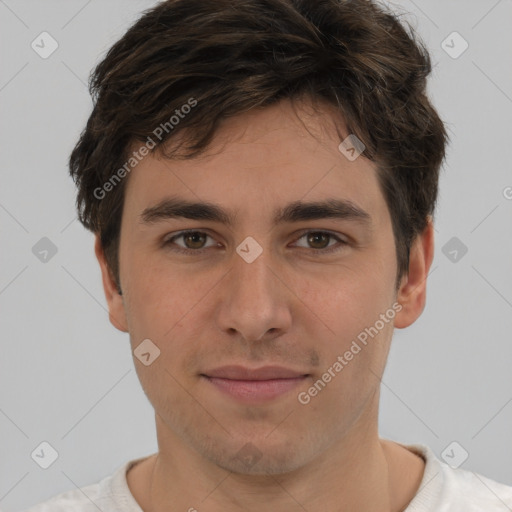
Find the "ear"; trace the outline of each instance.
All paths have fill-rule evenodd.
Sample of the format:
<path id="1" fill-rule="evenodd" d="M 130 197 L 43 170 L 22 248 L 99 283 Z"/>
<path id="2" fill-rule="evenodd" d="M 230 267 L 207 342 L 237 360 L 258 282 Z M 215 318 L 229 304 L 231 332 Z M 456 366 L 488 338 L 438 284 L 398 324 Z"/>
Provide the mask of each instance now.
<path id="1" fill-rule="evenodd" d="M 434 230 L 431 216 L 429 216 L 427 225 L 423 232 L 419 235 L 413 243 L 410 252 L 408 275 L 403 277 L 397 295 L 397 302 L 402 305 L 402 310 L 398 312 L 395 318 L 395 327 L 400 328 L 404 328 L 409 326 L 416 321 L 424 310 L 426 299 L 426 292 L 427 278 L 434 254 Z"/>
<path id="2" fill-rule="evenodd" d="M 102 275 L 102 281 L 105 295 L 109 310 L 109 318 L 112 325 L 121 331 L 128 332 L 127 322 L 124 304 L 122 295 L 118 291 L 117 286 L 111 272 L 105 257 L 103 249 L 101 245 L 100 237 L 96 234 L 95 243 L 95 253 L 99 263 Z"/>

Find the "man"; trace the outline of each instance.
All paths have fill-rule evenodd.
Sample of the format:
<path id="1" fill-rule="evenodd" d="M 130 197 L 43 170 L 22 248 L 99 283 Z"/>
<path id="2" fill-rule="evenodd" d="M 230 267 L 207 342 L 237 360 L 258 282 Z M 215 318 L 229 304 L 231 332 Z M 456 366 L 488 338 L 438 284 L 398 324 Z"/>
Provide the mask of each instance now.
<path id="1" fill-rule="evenodd" d="M 55 497 L 29 511 L 260 511 L 401 512 L 511 510 L 512 488 L 467 471 L 449 468 L 424 445 L 402 445 L 378 437 L 379 391 L 394 328 L 407 328 L 422 314 L 426 298 L 426 280 L 434 253 L 433 215 L 447 136 L 444 126 L 424 92 L 431 66 L 427 50 L 385 9 L 365 0 L 168 0 L 150 10 L 116 43 L 96 69 L 91 84 L 96 105 L 69 162 L 77 186 L 80 221 L 96 234 L 96 249 L 112 325 L 129 334 L 136 369 L 145 393 L 155 409 L 158 453 L 127 463 L 99 483 Z"/>

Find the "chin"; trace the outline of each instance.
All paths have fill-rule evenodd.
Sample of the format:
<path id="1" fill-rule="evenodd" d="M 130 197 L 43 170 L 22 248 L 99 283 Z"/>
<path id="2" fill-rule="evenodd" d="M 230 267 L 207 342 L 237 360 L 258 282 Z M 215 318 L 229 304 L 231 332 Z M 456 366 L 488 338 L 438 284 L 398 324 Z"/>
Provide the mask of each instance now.
<path id="1" fill-rule="evenodd" d="M 281 439 L 272 441 L 262 435 L 260 439 L 256 437 L 243 439 L 226 439 L 224 443 L 217 440 L 203 447 L 202 455 L 216 465 L 230 472 L 241 475 L 273 475 L 289 473 L 302 467 L 318 454 L 318 449 L 308 436 L 302 438 L 302 446 L 290 436 L 285 440 Z"/>

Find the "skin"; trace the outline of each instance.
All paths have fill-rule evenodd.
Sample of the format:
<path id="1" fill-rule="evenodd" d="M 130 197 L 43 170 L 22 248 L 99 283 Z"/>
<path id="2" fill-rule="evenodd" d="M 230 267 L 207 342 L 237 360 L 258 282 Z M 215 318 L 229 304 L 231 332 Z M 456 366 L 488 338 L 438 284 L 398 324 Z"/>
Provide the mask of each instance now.
<path id="1" fill-rule="evenodd" d="M 126 476 L 130 490 L 145 512 L 165 510 L 232 511 L 402 511 L 416 494 L 423 474 L 424 460 L 396 443 L 378 438 L 378 395 L 394 329 L 410 326 L 425 309 L 426 279 L 434 253 L 432 221 L 412 245 L 408 274 L 395 289 L 397 261 L 390 214 L 378 184 L 375 165 L 362 156 L 351 162 L 340 153 L 334 118 L 344 138 L 349 134 L 331 107 L 323 103 L 315 112 L 306 101 L 294 109 L 288 99 L 276 105 L 231 118 L 221 126 L 207 155 L 190 160 L 171 160 L 148 155 L 128 176 L 120 237 L 120 280 L 123 294 L 119 296 L 97 238 L 96 249 L 112 324 L 130 335 L 132 351 L 147 337 L 160 348 L 160 356 L 147 367 L 134 356 L 134 364 L 144 390 L 155 410 L 158 453 L 135 466 Z M 202 372 L 230 363 L 255 368 L 275 363 L 310 375 L 295 389 L 263 404 L 240 404 L 200 376 Z M 295 200 L 316 201 L 334 197 L 350 201 L 370 214 L 371 224 L 328 218 L 273 226 L 273 210 Z M 209 201 L 238 214 L 231 228 L 219 222 L 173 218 L 146 225 L 139 220 L 143 210 L 172 195 L 195 201 Z M 376 322 L 397 301 L 403 308 L 306 406 L 298 402 L 297 393 L 308 390 L 365 329 Z M 264 251 L 249 265 L 235 250 L 248 235 L 254 238 Z M 196 241 L 179 238 L 165 247 L 162 240 L 185 229 L 203 230 L 208 236 Z M 250 468 L 235 456 L 247 442 L 258 450 L 260 459 Z M 328 231 L 349 242 L 341 246 L 335 238 L 308 241 L 302 230 Z M 202 255 L 182 255 L 171 248 L 207 248 Z M 340 250 L 328 255 L 317 251 L 338 245 Z"/>

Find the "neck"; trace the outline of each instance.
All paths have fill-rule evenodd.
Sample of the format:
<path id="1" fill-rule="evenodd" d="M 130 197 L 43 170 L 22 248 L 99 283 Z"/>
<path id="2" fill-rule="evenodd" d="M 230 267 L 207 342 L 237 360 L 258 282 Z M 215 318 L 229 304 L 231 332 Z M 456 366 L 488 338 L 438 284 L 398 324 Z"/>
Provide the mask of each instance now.
<path id="1" fill-rule="evenodd" d="M 326 510 L 340 512 L 352 511 L 367 512 L 378 510 L 385 512 L 400 512 L 404 510 L 418 489 L 423 474 L 424 462 L 404 448 L 391 442 L 379 439 L 377 432 L 366 432 L 361 428 L 354 429 L 354 433 L 334 443 L 331 447 L 308 464 L 292 472 L 276 475 L 255 475 L 237 474 L 225 470 L 201 457 L 190 447 L 168 432 L 159 438 L 160 452 L 148 461 L 146 468 L 145 491 L 136 497 L 145 512 L 162 512 L 168 510 L 171 503 L 175 510 L 206 512 L 229 512 L 271 510 L 277 512 Z M 165 447 L 162 451 L 162 440 Z"/>

